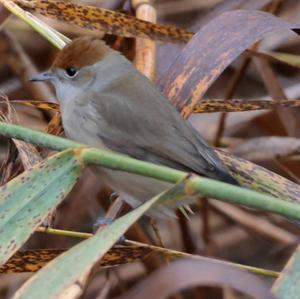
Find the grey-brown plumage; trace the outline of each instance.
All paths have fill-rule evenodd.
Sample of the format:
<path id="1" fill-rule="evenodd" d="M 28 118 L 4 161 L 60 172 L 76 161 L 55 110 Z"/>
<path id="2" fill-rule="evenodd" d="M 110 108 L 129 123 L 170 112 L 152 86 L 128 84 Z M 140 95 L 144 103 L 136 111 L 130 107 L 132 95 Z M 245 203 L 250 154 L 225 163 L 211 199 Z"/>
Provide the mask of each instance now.
<path id="1" fill-rule="evenodd" d="M 77 38 L 60 52 L 50 71 L 35 76 L 33 80 L 50 80 L 54 85 L 61 104 L 63 123 L 67 136 L 81 142 L 115 151 L 139 159 L 202 175 L 229 183 L 236 184 L 235 180 L 228 174 L 225 167 L 212 148 L 208 146 L 199 134 L 187 121 L 183 120 L 177 111 L 170 103 L 157 89 L 153 83 L 136 70 L 128 60 L 117 52 L 112 50 L 101 41 L 92 37 Z M 165 188 L 166 184 L 156 180 L 122 172 L 105 169 L 101 169 L 100 172 L 105 181 L 124 197 L 133 206 L 152 197 Z"/>

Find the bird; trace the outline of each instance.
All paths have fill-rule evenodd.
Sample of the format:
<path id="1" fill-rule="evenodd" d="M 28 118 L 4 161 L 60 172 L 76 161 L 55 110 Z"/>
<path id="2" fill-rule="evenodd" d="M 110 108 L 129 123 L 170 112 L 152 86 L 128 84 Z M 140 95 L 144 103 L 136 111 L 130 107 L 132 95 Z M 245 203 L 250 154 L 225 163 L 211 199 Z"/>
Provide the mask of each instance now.
<path id="1" fill-rule="evenodd" d="M 237 181 L 231 176 L 213 148 L 208 145 L 192 125 L 181 117 L 177 110 L 149 79 L 136 69 L 134 65 L 119 52 L 111 48 L 102 40 L 96 37 L 85 36 L 76 38 L 62 49 L 57 55 L 50 69 L 32 76 L 31 81 L 48 81 L 54 86 L 61 110 L 63 128 L 67 137 L 91 146 L 123 154 L 138 159 L 170 167 L 232 184 L 238 185 Z M 159 180 L 131 173 L 96 166 L 96 172 L 106 184 L 121 196 L 128 204 L 134 208 L 168 188 L 170 184 Z M 149 215 L 157 217 L 174 216 L 174 207 L 162 206 L 155 209 L 150 210 Z"/>

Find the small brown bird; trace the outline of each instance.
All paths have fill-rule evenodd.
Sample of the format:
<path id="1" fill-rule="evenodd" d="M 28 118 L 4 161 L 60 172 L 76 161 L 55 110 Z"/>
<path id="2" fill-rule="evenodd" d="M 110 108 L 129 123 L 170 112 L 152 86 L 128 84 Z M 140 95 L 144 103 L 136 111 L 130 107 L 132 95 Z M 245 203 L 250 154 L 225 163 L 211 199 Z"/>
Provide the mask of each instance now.
<path id="1" fill-rule="evenodd" d="M 50 70 L 33 76 L 32 81 L 49 81 L 54 85 L 61 107 L 63 125 L 67 137 L 89 145 L 125 154 L 134 158 L 168 166 L 178 169 L 199 174 L 233 184 L 238 184 L 227 172 L 225 167 L 212 148 L 208 146 L 199 134 L 187 121 L 183 120 L 178 112 L 170 103 L 157 89 L 154 84 L 142 74 L 124 57 L 118 52 L 113 50 L 102 41 L 94 37 L 82 37 L 76 39 L 65 47 L 57 56 Z M 125 200 L 134 207 L 156 195 L 166 189 L 170 185 L 152 178 L 104 168 L 100 168 L 96 171 L 101 174 L 102 179 Z M 167 207 L 160 207 L 156 214 L 173 215 L 172 210 Z"/>

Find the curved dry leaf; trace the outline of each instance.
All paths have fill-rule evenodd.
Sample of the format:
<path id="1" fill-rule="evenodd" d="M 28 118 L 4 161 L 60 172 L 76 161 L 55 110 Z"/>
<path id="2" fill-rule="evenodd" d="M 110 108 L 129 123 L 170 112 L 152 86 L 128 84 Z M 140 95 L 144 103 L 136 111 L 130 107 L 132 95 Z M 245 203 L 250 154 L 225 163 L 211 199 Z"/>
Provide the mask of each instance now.
<path id="1" fill-rule="evenodd" d="M 181 260 L 172 263 L 165 267 L 156 271 L 153 273 L 124 295 L 116 298 L 117 299 L 153 299 L 151 298 L 162 299 L 167 298 L 179 291 L 198 286 L 223 286 L 230 287 L 255 298 L 260 299 L 276 299 L 275 295 L 272 294 L 264 283 L 256 277 L 246 272 L 228 266 L 217 264 L 213 262 L 185 260 Z"/>
<path id="2" fill-rule="evenodd" d="M 250 45 L 269 34 L 280 30 L 287 29 L 300 28 L 299 24 L 292 24 L 270 14 L 258 11 L 246 10 L 235 10 L 237 11 L 227 12 L 214 19 L 200 30 L 185 47 L 181 53 L 176 59 L 159 83 L 161 89 L 182 114 L 186 118 L 191 114 L 201 98 L 210 86 L 229 64 Z M 300 197 L 300 186 L 278 175 L 250 162 L 230 155 L 221 151 L 215 150 L 227 167 L 232 176 L 243 186 L 289 200 L 293 200 L 298 201 Z"/>
<path id="3" fill-rule="evenodd" d="M 201 27 L 207 24 L 211 20 L 225 12 L 234 10 L 243 9 L 253 9 L 251 10 L 259 9 L 272 1 L 270 0 L 250 0 L 252 1 L 246 0 L 225 0 L 227 1 L 222 1 L 218 4 L 207 14 L 202 18 L 201 18 L 192 26 L 192 30 L 194 31 L 198 31 Z"/>
<path id="4" fill-rule="evenodd" d="M 158 83 L 164 93 L 183 115 L 186 119 L 191 114 L 198 102 L 207 90 L 230 63 L 247 48 L 270 33 L 286 29 L 300 28 L 300 24 L 292 24 L 268 13 L 251 10 L 236 10 L 231 12 L 227 12 L 214 19 L 198 31 L 176 59 L 164 76 Z"/>
<path id="5" fill-rule="evenodd" d="M 125 37 L 134 37 L 149 38 L 157 40 L 172 42 L 187 42 L 194 34 L 178 27 L 168 25 L 156 24 L 141 20 L 126 14 L 92 6 L 75 4 L 69 1 L 49 0 L 45 1 L 41 0 L 28 1 L 24 0 L 15 0 L 16 3 L 25 9 L 29 9 L 47 17 L 66 22 L 87 29 L 94 30 Z"/>
<path id="6" fill-rule="evenodd" d="M 230 11 L 238 9 L 258 9 L 270 2 L 272 0 L 225 0 L 227 1 L 222 1 L 206 14 L 202 17 L 198 16 L 197 20 L 195 20 L 195 23 L 188 29 L 193 32 L 197 32 L 201 28 L 209 22 L 226 11 Z M 158 46 L 158 63 L 159 67 L 157 70 L 157 78 L 161 78 L 161 75 L 165 73 L 168 68 L 172 63 L 174 59 L 180 52 L 184 46 L 184 44 L 163 44 Z"/>
<path id="7" fill-rule="evenodd" d="M 278 158 L 282 158 L 286 157 L 300 154 L 300 139 L 296 138 L 288 137 L 271 137 L 268 136 L 264 137 L 253 138 L 244 142 L 236 147 L 232 150 L 233 154 L 237 155 L 249 160 L 256 161 L 265 161 Z"/>

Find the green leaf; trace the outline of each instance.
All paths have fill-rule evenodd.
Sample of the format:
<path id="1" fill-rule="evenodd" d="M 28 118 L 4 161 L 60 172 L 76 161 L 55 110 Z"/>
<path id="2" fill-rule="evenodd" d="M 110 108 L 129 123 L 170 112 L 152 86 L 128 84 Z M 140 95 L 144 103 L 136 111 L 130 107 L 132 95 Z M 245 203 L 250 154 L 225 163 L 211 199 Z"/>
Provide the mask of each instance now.
<path id="1" fill-rule="evenodd" d="M 38 164 L 30 170 L 23 173 L 0 188 L 0 264 L 5 263 L 24 243 L 30 236 L 33 231 L 38 227 L 51 211 L 65 198 L 76 182 L 80 174 L 81 164 L 73 150 L 66 150 Z"/>
<path id="2" fill-rule="evenodd" d="M 21 19 L 30 26 L 41 35 L 47 39 L 51 44 L 59 49 L 62 49 L 65 45 L 71 41 L 71 40 L 36 17 L 29 12 L 24 10 L 14 2 L 10 0 L 2 0 L 1 3 L 13 14 Z"/>
<path id="3" fill-rule="evenodd" d="M 26 283 L 17 293 L 14 298 L 43 299 L 57 298 L 77 281 L 89 273 L 92 268 L 104 255 L 119 239 L 133 223 L 137 221 L 143 214 L 155 204 L 162 203 L 169 200 L 174 197 L 177 199 L 185 194 L 185 189 L 186 179 L 168 190 L 146 202 L 139 207 L 115 221 L 110 225 L 99 231 L 92 237 L 78 244 L 51 262 L 30 279 Z"/>
<path id="4" fill-rule="evenodd" d="M 298 246 L 294 253 L 286 265 L 285 269 L 281 273 L 279 277 L 275 282 L 272 290 L 278 297 L 280 299 L 296 299 L 300 298 L 300 286 L 299 282 L 300 278 L 300 246 Z"/>

